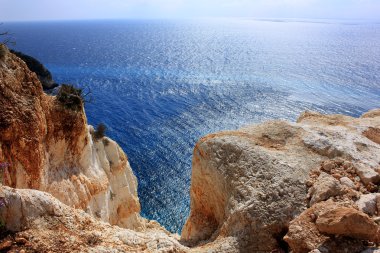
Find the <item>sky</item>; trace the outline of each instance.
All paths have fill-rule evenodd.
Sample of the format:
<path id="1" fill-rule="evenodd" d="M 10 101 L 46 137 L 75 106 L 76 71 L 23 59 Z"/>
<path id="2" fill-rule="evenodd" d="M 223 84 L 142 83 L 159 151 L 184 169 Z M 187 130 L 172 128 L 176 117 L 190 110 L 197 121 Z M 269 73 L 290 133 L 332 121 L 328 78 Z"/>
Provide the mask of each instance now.
<path id="1" fill-rule="evenodd" d="M 339 19 L 380 19 L 380 0 L 0 0 L 0 22 L 15 21 L 48 20 L 105 19 L 183 18 L 233 17 L 272 18 L 306 18 Z"/>

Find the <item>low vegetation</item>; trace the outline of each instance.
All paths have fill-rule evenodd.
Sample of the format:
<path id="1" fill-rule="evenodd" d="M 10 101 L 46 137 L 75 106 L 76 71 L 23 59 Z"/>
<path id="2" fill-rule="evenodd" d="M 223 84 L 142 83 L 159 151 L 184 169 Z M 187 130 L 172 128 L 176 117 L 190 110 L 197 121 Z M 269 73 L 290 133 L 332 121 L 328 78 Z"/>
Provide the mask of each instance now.
<path id="1" fill-rule="evenodd" d="M 94 139 L 97 140 L 98 140 L 104 137 L 105 135 L 106 130 L 106 126 L 102 123 L 99 123 L 94 133 L 93 134 Z"/>
<path id="2" fill-rule="evenodd" d="M 76 87 L 70 84 L 62 84 L 57 95 L 57 99 L 64 107 L 64 108 L 75 111 L 79 111 L 82 109 L 84 102 L 84 97 L 82 89 Z"/>

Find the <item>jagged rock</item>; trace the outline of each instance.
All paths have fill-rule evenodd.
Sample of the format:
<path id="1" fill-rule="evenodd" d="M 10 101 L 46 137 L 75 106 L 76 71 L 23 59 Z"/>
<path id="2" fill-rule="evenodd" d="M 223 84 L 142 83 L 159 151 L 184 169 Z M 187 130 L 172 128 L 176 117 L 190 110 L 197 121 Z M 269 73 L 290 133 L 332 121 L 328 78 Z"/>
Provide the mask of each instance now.
<path id="1" fill-rule="evenodd" d="M 27 189 L 14 189 L 7 187 L 0 187 L 7 203 L 5 207 L 0 208 L 0 218 L 5 224 L 7 229 L 16 232 L 16 238 L 24 238 L 20 243 L 28 243 L 28 247 L 35 252 L 121 252 L 188 252 L 190 249 L 180 244 L 177 240 L 174 235 L 171 235 L 156 223 L 148 223 L 145 233 L 143 233 L 121 228 L 117 226 L 112 226 L 108 224 L 97 220 L 83 211 L 66 206 L 49 194 L 40 191 Z M 3 248 L 9 248 L 12 242 L 2 242 Z"/>
<path id="2" fill-rule="evenodd" d="M 365 113 L 360 117 L 362 118 L 371 118 L 380 117 L 380 109 L 375 109 L 371 110 Z"/>
<path id="3" fill-rule="evenodd" d="M 365 195 L 361 195 L 359 200 L 356 203 L 359 209 L 360 210 L 365 213 L 369 215 L 375 215 L 377 212 L 377 199 L 380 195 L 380 194 L 363 194 Z"/>
<path id="4" fill-rule="evenodd" d="M 322 172 L 318 178 L 316 182 L 309 190 L 309 194 L 311 198 L 310 203 L 311 206 L 316 203 L 329 199 L 331 197 L 343 194 L 343 190 L 341 185 L 337 179 L 326 173 Z"/>
<path id="5" fill-rule="evenodd" d="M 284 238 L 284 239 L 289 245 L 293 253 L 306 253 L 315 250 L 319 250 L 320 252 L 324 252 L 345 253 L 343 252 L 359 253 L 365 248 L 365 244 L 360 239 L 345 237 L 337 237 L 323 233 L 317 228 L 316 221 L 322 216 L 329 214 L 335 210 L 348 209 L 355 209 L 345 206 L 345 203 L 338 203 L 328 200 L 328 201 L 317 203 L 305 211 L 290 223 L 288 232 Z"/>
<path id="6" fill-rule="evenodd" d="M 378 240 L 378 233 L 379 228 L 377 224 L 367 215 L 353 208 L 349 207 L 338 207 L 331 210 L 329 210 L 319 215 L 316 222 L 317 227 L 320 232 L 329 234 L 334 235 L 338 235 L 345 236 L 357 239 L 376 241 Z"/>
<path id="7" fill-rule="evenodd" d="M 0 244 L 0 250 L 1 250 L 3 251 L 8 249 L 12 247 L 12 241 L 8 240 L 5 241 L 1 243 Z"/>
<path id="8" fill-rule="evenodd" d="M 322 188 L 316 185 L 313 191 L 321 189 L 321 193 L 316 194 L 312 203 L 340 194 L 344 191 L 351 192 L 353 198 L 357 193 L 340 185 L 339 178 L 355 175 L 355 167 L 364 166 L 373 170 L 380 165 L 380 145 L 361 134 L 370 127 L 377 127 L 380 123 L 380 118 L 376 116 L 371 118 L 356 118 L 340 115 L 323 115 L 318 113 L 306 112 L 300 116 L 296 124 L 279 121 L 274 121 L 248 127 L 235 131 L 228 131 L 209 135 L 201 139 L 194 148 L 191 188 L 191 213 L 182 231 L 181 239 L 192 245 L 202 244 L 225 237 L 234 237 L 239 243 L 239 250 L 243 252 L 269 252 L 279 247 L 277 239 L 286 229 L 291 220 L 306 209 L 307 188 L 305 183 L 311 170 L 320 166 L 324 161 L 334 159 L 334 163 L 327 162 L 323 165 L 326 171 L 336 171 L 336 165 L 344 173 L 329 176 L 325 179 L 332 184 Z M 347 244 L 354 243 L 350 247 L 355 247 L 355 242 L 351 241 Z M 318 184 L 325 185 L 322 179 Z M 338 241 L 330 240 L 332 244 Z M 307 252 L 316 248 L 310 248 Z"/>
<path id="9" fill-rule="evenodd" d="M 378 183 L 380 181 L 380 177 L 379 173 L 372 169 L 367 167 L 361 166 L 357 166 L 356 169 L 356 171 L 359 176 L 361 180 L 364 184 L 374 183 Z"/>
<path id="10" fill-rule="evenodd" d="M 340 183 L 345 186 L 349 188 L 353 189 L 355 188 L 355 184 L 354 183 L 350 178 L 346 177 L 342 177 L 341 179 L 340 177 Z"/>

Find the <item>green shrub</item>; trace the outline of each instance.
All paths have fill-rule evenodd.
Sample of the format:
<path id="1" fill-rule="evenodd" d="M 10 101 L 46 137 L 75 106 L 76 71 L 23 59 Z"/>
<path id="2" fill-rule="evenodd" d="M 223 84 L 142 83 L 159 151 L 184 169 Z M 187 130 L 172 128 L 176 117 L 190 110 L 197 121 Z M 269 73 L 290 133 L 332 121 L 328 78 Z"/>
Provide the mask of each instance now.
<path id="1" fill-rule="evenodd" d="M 94 133 L 94 137 L 97 141 L 98 140 L 104 137 L 105 135 L 106 130 L 106 126 L 102 123 L 98 124 L 98 125 Z"/>
<path id="2" fill-rule="evenodd" d="M 83 94 L 81 89 L 69 84 L 62 84 L 57 95 L 57 100 L 67 109 L 75 111 L 79 111 L 81 110 L 83 106 L 84 100 Z"/>

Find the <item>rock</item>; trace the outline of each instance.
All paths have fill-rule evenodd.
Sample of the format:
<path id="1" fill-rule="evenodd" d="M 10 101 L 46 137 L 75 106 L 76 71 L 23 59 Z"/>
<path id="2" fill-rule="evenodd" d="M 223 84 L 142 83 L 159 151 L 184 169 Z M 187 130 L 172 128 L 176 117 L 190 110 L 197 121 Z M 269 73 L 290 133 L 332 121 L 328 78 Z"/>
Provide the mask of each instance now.
<path id="1" fill-rule="evenodd" d="M 123 151 L 115 142 L 105 136 L 99 140 L 92 139 L 84 110 L 74 111 L 67 109 L 58 102 L 56 97 L 47 95 L 43 92 L 41 84 L 36 75 L 29 70 L 26 64 L 12 53 L 8 54 L 0 70 L 0 161 L 12 163 L 4 172 L 4 184 L 12 187 L 37 189 L 50 193 L 64 203 L 73 207 L 82 209 L 104 221 L 121 226 L 140 230 L 145 228 L 145 220 L 140 217 L 140 205 L 137 193 L 137 180 Z"/>
<path id="2" fill-rule="evenodd" d="M 375 109 L 371 110 L 365 113 L 360 117 L 362 118 L 373 118 L 380 117 L 380 109 Z"/>
<path id="3" fill-rule="evenodd" d="M 343 194 L 343 190 L 339 181 L 330 175 L 326 173 L 322 172 L 318 178 L 315 184 L 310 188 L 309 192 L 310 198 L 311 196 L 310 204 L 311 206 L 318 202 L 326 200 L 330 198 L 331 197 L 337 196 Z"/>
<path id="4" fill-rule="evenodd" d="M 356 172 L 359 176 L 362 182 L 367 185 L 370 183 L 374 183 L 375 184 L 379 182 L 380 180 L 380 175 L 372 169 L 364 166 L 357 166 L 356 168 Z"/>
<path id="5" fill-rule="evenodd" d="M 377 213 L 380 214 L 380 194 L 377 194 L 376 197 L 376 203 Z"/>
<path id="6" fill-rule="evenodd" d="M 284 239 L 290 247 L 292 253 L 306 253 L 314 250 L 318 250 L 321 252 L 332 252 L 336 253 L 355 252 L 359 252 L 365 248 L 364 244 L 359 240 L 346 237 L 335 237 L 334 235 L 330 236 L 319 231 L 315 223 L 319 216 L 330 211 L 341 208 L 346 208 L 343 203 L 333 202 L 331 199 L 326 201 L 318 203 L 309 208 L 296 218 L 290 222 L 289 229 Z"/>
<path id="7" fill-rule="evenodd" d="M 4 242 L 0 243 L 0 250 L 6 250 L 12 247 L 12 241 L 8 240 L 5 240 L 7 241 L 2 241 Z"/>
<path id="8" fill-rule="evenodd" d="M 331 170 L 335 168 L 335 164 L 334 161 L 328 160 L 324 162 L 323 161 L 322 167 L 325 171 L 330 172 Z"/>
<path id="9" fill-rule="evenodd" d="M 314 213 L 314 209 L 308 209 L 295 219 L 289 223 L 289 229 L 284 239 L 288 244 L 292 251 L 296 253 L 303 253 L 309 252 L 317 248 L 329 239 L 329 237 L 325 235 L 321 234 L 315 225 Z"/>
<path id="10" fill-rule="evenodd" d="M 372 216 L 373 214 L 374 216 L 377 212 L 377 198 L 379 198 L 380 194 L 363 194 L 365 195 L 361 195 L 359 200 L 356 203 L 359 209 L 360 210 L 365 213 Z"/>
<path id="11" fill-rule="evenodd" d="M 345 186 L 352 189 L 355 189 L 355 185 L 353 181 L 349 178 L 347 177 L 344 177 L 340 178 L 340 183 Z"/>
<path id="12" fill-rule="evenodd" d="M 193 164 L 191 186 L 191 210 L 190 215 L 182 231 L 181 239 L 190 245 L 197 245 L 205 241 L 214 241 L 234 237 L 239 243 L 239 250 L 247 252 L 266 252 L 278 248 L 277 238 L 281 231 L 285 231 L 292 219 L 307 208 L 306 203 L 302 201 L 307 198 L 306 191 L 309 172 L 313 169 L 322 166 L 326 172 L 333 172 L 334 176 L 323 174 L 320 180 L 311 187 L 312 204 L 339 195 L 343 196 L 347 190 L 355 197 L 358 193 L 341 185 L 339 179 L 344 176 L 355 176 L 354 168 L 362 165 L 372 169 L 377 168 L 380 163 L 380 146 L 362 135 L 363 130 L 380 124 L 380 118 L 362 118 L 358 119 L 341 115 L 323 115 L 318 113 L 308 112 L 301 115 L 296 124 L 282 121 L 273 121 L 246 127 L 236 131 L 228 131 L 209 135 L 201 139 L 196 145 L 193 155 Z M 345 242 L 350 248 L 355 248 L 355 238 Z M 329 240 L 335 245 L 336 240 Z M 328 158 L 334 162 L 327 162 Z M 310 251 L 317 248 L 309 248 Z"/>
<path id="13" fill-rule="evenodd" d="M 368 129 L 363 132 L 363 135 L 372 141 L 378 144 L 380 144 L 380 127 L 368 127 Z"/>
<path id="14" fill-rule="evenodd" d="M 143 233 L 110 225 L 98 220 L 81 210 L 70 207 L 62 203 L 51 195 L 40 191 L 27 189 L 14 189 L 7 187 L 1 187 L 8 204 L 6 207 L 0 208 L 0 218 L 5 223 L 7 228 L 16 233 L 16 243 L 26 245 L 31 248 L 36 249 L 36 252 L 113 252 L 117 253 L 130 252 L 189 252 L 190 249 L 180 244 L 177 240 L 174 235 L 171 235 L 161 227 L 155 223 L 151 223 L 147 224 L 147 230 Z M 12 246 L 12 241 L 5 241 L 0 246 L 0 250 L 4 250 Z M 24 238 L 33 238 L 28 241 Z"/>
<path id="15" fill-rule="evenodd" d="M 303 209 L 306 187 L 303 180 L 307 177 L 307 171 L 302 170 L 319 161 L 313 157 L 307 160 L 303 158 L 306 150 L 298 149 L 290 151 L 285 142 L 300 141 L 299 134 L 303 130 L 284 122 L 272 122 L 256 128 L 243 129 L 239 132 L 229 132 L 207 136 L 199 141 L 194 149 L 191 191 L 191 213 L 182 232 L 182 240 L 195 244 L 201 240 L 216 239 L 219 235 L 225 237 L 237 237 L 241 251 L 270 251 L 277 247 L 276 235 L 286 228 L 288 222 Z M 297 155 L 288 160 L 290 152 Z"/>
<path id="16" fill-rule="evenodd" d="M 333 235 L 338 235 L 345 236 L 357 239 L 376 241 L 378 240 L 378 233 L 379 228 L 377 224 L 365 214 L 353 208 L 345 207 L 339 207 L 325 212 L 319 215 L 316 221 L 317 228 L 320 232 Z"/>
<path id="17" fill-rule="evenodd" d="M 16 243 L 21 244 L 26 244 L 28 242 L 25 238 L 21 237 L 16 237 L 18 238 L 15 238 Z"/>
<path id="18" fill-rule="evenodd" d="M 360 253 L 380 253 L 380 249 L 378 248 L 369 248 L 365 250 Z"/>

